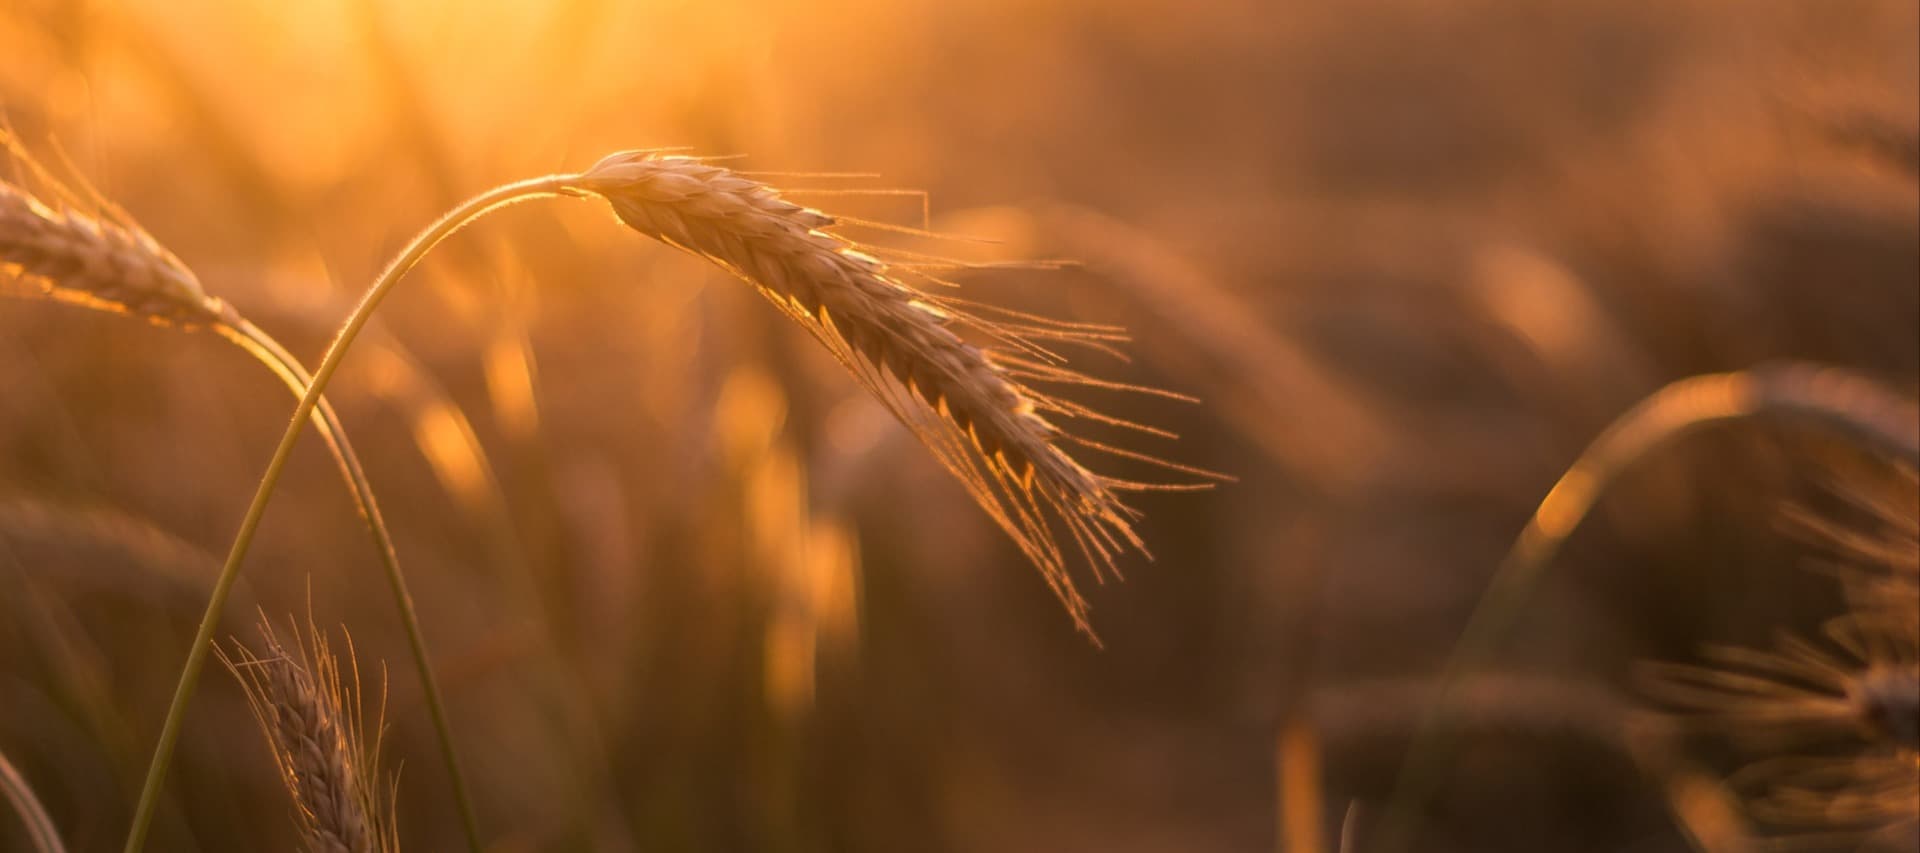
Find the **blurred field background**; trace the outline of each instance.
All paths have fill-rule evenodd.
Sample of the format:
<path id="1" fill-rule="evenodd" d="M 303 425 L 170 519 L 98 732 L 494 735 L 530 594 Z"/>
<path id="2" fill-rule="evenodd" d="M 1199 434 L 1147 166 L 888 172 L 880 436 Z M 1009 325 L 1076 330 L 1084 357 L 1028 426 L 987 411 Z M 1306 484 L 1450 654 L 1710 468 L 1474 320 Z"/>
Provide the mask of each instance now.
<path id="1" fill-rule="evenodd" d="M 1383 803 L 1432 676 L 1513 535 L 1556 477 L 1609 420 L 1669 380 L 1788 356 L 1847 365 L 1911 394 L 1920 384 L 1920 13 L 1912 2 L 1242 2 L 569 2 L 314 0 L 292 3 L 11 0 L 0 8 L 0 108 L 23 139 L 49 141 L 227 299 L 311 362 L 386 257 L 451 203 L 496 182 L 587 165 L 615 148 L 685 146 L 746 169 L 883 176 L 774 178 L 785 188 L 926 190 L 935 229 L 994 238 L 989 247 L 901 244 L 991 260 L 1072 257 L 1082 268 L 969 275 L 978 299 L 1133 330 L 1132 364 L 1091 360 L 1101 375 L 1193 393 L 1199 406 L 1115 396 L 1112 410 L 1181 432 L 1154 452 L 1242 478 L 1209 494 L 1143 496 L 1154 561 L 1090 592 L 1104 651 L 1083 639 L 1018 553 L 889 415 L 746 286 L 622 229 L 589 204 L 540 204 L 498 215 L 441 250 L 390 302 L 329 393 L 367 460 L 413 584 L 487 831 L 499 850 L 1251 851 L 1276 849 L 1276 742 L 1283 718 L 1314 718 L 1330 836 L 1351 802 Z M 221 341 L 53 304 L 0 300 L 0 746 L 33 782 L 74 850 L 116 850 L 207 587 L 291 407 L 283 388 Z M 1504 668 L 1532 687 L 1490 711 L 1528 719 L 1633 706 L 1632 663 L 1818 625 L 1842 604 L 1777 518 L 1786 504 L 1822 500 L 1831 477 L 1880 478 L 1879 462 L 1803 429 L 1762 424 L 1710 431 L 1641 461 L 1573 541 L 1524 617 Z M 362 662 L 387 661 L 404 848 L 455 850 L 459 832 L 390 600 L 345 493 L 309 437 L 268 517 L 225 631 L 245 634 L 254 606 L 348 627 Z M 1476 734 L 1435 809 L 1423 851 L 1689 851 L 1662 790 L 1620 753 L 1520 722 Z M 232 677 L 210 669 L 175 763 L 153 850 L 290 849 L 285 797 Z M 797 200 L 868 219 L 921 226 L 918 197 L 826 194 Z"/>

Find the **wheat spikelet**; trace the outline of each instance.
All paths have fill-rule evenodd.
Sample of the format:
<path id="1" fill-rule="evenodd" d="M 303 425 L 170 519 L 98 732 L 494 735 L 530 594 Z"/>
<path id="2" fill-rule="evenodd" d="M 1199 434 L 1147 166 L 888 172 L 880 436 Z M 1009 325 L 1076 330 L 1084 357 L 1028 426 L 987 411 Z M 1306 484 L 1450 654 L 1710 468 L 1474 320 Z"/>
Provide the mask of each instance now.
<path id="1" fill-rule="evenodd" d="M 372 853 L 397 849 L 378 781 L 376 740 L 370 749 L 362 738 L 357 663 L 351 663 L 345 678 L 324 637 L 314 628 L 289 651 L 264 617 L 259 626 L 265 653 L 261 656 L 236 641 L 232 656 L 219 649 L 222 660 L 241 682 L 293 804 L 296 828 L 312 853 Z"/>
<path id="2" fill-rule="evenodd" d="M 1089 632 L 1085 602 L 1076 589 L 1054 525 L 1064 530 L 1099 578 L 1116 569 L 1115 559 L 1125 551 L 1147 552 L 1132 526 L 1140 514 L 1120 500 L 1118 491 L 1177 487 L 1115 480 L 1090 472 L 1064 450 L 1069 443 L 1205 478 L 1218 476 L 1073 436 L 1048 417 L 1089 421 L 1165 436 L 1163 432 L 1107 416 L 1036 389 L 1034 383 L 1157 392 L 1100 381 L 1070 369 L 1047 344 L 1078 344 L 1103 349 L 1125 337 L 1114 327 L 1065 323 L 987 307 L 917 289 L 903 281 L 908 275 L 945 285 L 916 265 L 884 261 L 830 230 L 835 218 L 784 199 L 776 189 L 736 172 L 695 159 L 641 151 L 615 153 L 566 183 L 565 191 L 606 198 L 622 221 L 641 233 L 706 258 L 755 286 L 781 310 L 806 328 L 928 447 L 1035 564 L 1081 629 Z M 969 329 L 997 343 L 987 348 L 962 339 L 958 329 Z"/>
<path id="3" fill-rule="evenodd" d="M 18 185 L 0 180 L 0 276 L 11 270 L 38 287 L 41 293 L 55 299 L 134 315 L 156 322 L 193 327 L 218 323 L 231 315 L 224 302 L 208 295 L 188 268 L 137 225 L 106 215 L 89 215 L 63 204 L 49 205 Z"/>

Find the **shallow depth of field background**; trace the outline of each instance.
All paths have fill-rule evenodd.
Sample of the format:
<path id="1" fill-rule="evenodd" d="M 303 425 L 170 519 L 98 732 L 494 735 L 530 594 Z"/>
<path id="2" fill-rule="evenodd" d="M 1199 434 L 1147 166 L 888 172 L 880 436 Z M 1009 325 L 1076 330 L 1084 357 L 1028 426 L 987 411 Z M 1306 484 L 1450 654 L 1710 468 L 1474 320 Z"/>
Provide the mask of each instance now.
<path id="1" fill-rule="evenodd" d="M 1790 355 L 1850 365 L 1911 394 L 1920 380 L 1920 198 L 1915 183 L 1920 21 L 1913 2 L 1083 2 L 492 2 L 12 0 L 0 7 L 0 110 L 43 153 L 48 139 L 223 296 L 311 362 L 379 265 L 437 212 L 478 189 L 643 146 L 749 156 L 738 168 L 882 177 L 776 177 L 782 187 L 927 190 L 934 228 L 1001 241 L 958 247 L 869 232 L 894 244 L 988 260 L 1073 257 L 1080 269 L 970 275 L 978 296 L 1023 309 L 1132 328 L 1132 364 L 1087 358 L 1092 373 L 1194 393 L 1201 405 L 1093 395 L 1121 415 L 1174 428 L 1181 442 L 1132 446 L 1241 477 L 1217 492 L 1141 498 L 1155 559 L 1090 592 L 1104 652 L 1079 637 L 1038 576 L 904 430 L 750 288 L 623 229 L 598 205 L 553 201 L 497 216 L 442 249 L 391 301 L 330 392 L 373 472 L 443 678 L 465 761 L 496 850 L 1254 851 L 1275 849 L 1275 731 L 1288 713 L 1320 714 L 1328 816 L 1385 798 L 1424 690 L 1511 537 L 1557 475 L 1610 419 L 1668 380 Z M 52 304 L 0 301 L 0 745 L 23 766 L 76 850 L 116 850 L 204 594 L 293 402 L 268 374 L 219 340 Z M 1816 625 L 1841 605 L 1775 520 L 1835 470 L 1873 472 L 1863 458 L 1799 429 L 1763 425 L 1711 431 L 1642 461 L 1568 546 L 1501 663 L 1512 672 L 1633 703 L 1632 663 Z M 385 660 L 404 847 L 453 850 L 457 826 L 390 599 L 343 488 L 309 437 L 270 513 L 223 633 L 247 634 L 254 607 L 348 628 L 369 681 Z M 1686 851 L 1658 789 L 1590 745 L 1494 732 L 1475 739 L 1437 807 L 1423 850 Z M 212 669 L 190 716 L 153 849 L 289 849 L 286 799 L 232 677 Z M 801 201 L 867 219 L 921 226 L 920 200 L 904 195 L 815 195 Z"/>

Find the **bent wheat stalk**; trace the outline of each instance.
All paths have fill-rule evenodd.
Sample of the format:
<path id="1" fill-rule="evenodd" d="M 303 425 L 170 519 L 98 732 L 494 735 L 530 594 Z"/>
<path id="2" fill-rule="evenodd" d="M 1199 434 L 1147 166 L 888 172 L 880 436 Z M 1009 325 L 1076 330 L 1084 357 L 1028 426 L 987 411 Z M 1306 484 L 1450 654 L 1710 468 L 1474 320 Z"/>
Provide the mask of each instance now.
<path id="1" fill-rule="evenodd" d="M 0 752 L 0 791 L 12 805 L 19 816 L 36 853 L 65 853 L 65 848 L 51 819 L 23 775 L 13 765 L 4 752 Z"/>
<path id="2" fill-rule="evenodd" d="M 1783 362 L 1741 371 L 1697 376 L 1673 382 L 1648 397 L 1608 426 L 1556 482 L 1500 563 L 1448 659 L 1440 680 L 1443 697 L 1465 678 L 1479 671 L 1498 647 L 1534 586 L 1561 548 L 1615 477 L 1652 449 L 1707 425 L 1762 416 L 1782 417 L 1813 423 L 1912 465 L 1920 463 L 1920 410 L 1914 402 L 1848 370 L 1806 363 Z M 1407 850 L 1417 834 L 1418 811 L 1435 789 L 1452 750 L 1439 733 L 1446 723 L 1445 703 L 1437 703 L 1426 719 L 1405 760 L 1391 807 L 1383 820 L 1383 851 Z"/>
<path id="3" fill-rule="evenodd" d="M 225 302 L 208 294 L 188 267 L 124 215 L 91 216 L 71 208 L 76 200 L 49 176 L 41 176 L 59 197 L 60 208 L 49 205 L 19 186 L 0 180 L 0 273 L 11 271 L 44 297 L 184 328 L 210 328 L 252 355 L 297 395 L 304 396 L 309 381 L 305 369 L 278 342 L 243 318 Z M 322 401 L 304 416 L 313 418 L 365 523 L 398 607 L 471 849 L 480 849 L 477 827 L 430 660 L 392 540 L 362 466 L 332 406 Z M 158 792 L 175 743 L 189 691 L 176 691 L 139 803 L 126 849 L 139 850 L 158 803 Z M 217 621 L 218 609 L 211 609 L 203 620 L 182 681 L 196 680 Z M 19 163 L 38 169 L 10 137 L 0 131 L 0 145 Z M 230 563 L 220 578 L 229 585 L 237 575 L 237 564 Z M 217 582 L 214 598 L 224 603 L 226 595 Z"/>

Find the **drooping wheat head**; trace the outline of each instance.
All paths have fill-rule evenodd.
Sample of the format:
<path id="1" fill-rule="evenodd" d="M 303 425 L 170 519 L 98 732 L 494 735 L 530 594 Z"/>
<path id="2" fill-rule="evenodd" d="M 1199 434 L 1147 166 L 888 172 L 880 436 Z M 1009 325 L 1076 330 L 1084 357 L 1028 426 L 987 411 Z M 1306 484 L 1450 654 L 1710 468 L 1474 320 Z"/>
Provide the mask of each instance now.
<path id="1" fill-rule="evenodd" d="M 1096 475 L 1066 451 L 1069 445 L 1130 459 L 1209 481 L 1220 476 L 1074 435 L 1054 420 L 1090 422 L 1166 437 L 1164 431 L 1114 418 L 1036 386 L 1093 387 L 1178 396 L 1096 379 L 1072 369 L 1054 347 L 1063 344 L 1106 350 L 1126 337 L 1117 327 L 1063 322 L 995 308 L 911 285 L 909 279 L 940 289 L 952 287 L 932 272 L 961 265 L 922 264 L 923 257 L 886 261 L 887 250 L 864 247 L 833 231 L 838 219 L 784 199 L 778 190 L 749 176 L 693 158 L 637 151 L 612 154 L 564 185 L 565 192 L 607 199 L 622 222 L 641 233 L 707 259 L 748 282 L 812 335 L 924 443 L 1036 566 L 1082 630 L 1091 635 L 1084 599 L 1075 587 L 1060 532 L 1099 578 L 1117 570 L 1116 558 L 1125 551 L 1147 552 L 1133 525 L 1140 515 L 1118 496 L 1127 491 L 1205 486 L 1144 483 Z"/>
<path id="2" fill-rule="evenodd" d="M 271 623 L 263 617 L 258 625 L 264 651 L 260 655 L 235 640 L 231 654 L 222 648 L 217 652 L 242 685 L 294 807 L 293 816 L 299 835 L 313 853 L 389 853 L 398 848 L 390 815 L 392 788 L 382 782 L 378 764 L 380 714 L 376 712 L 373 742 L 365 740 L 358 668 L 348 641 L 348 668 L 343 671 L 322 633 L 309 624 L 305 638 L 296 635 L 291 649 L 282 643 Z"/>
<path id="3" fill-rule="evenodd" d="M 41 178 L 50 200 L 37 196 L 23 185 L 0 178 L 0 280 L 16 279 L 52 299 L 128 314 L 159 323 L 194 327 L 216 324 L 234 317 L 224 302 L 208 295 L 190 270 L 134 222 L 103 202 L 87 203 L 38 168 L 3 130 L 0 139 L 13 163 L 25 165 Z"/>

